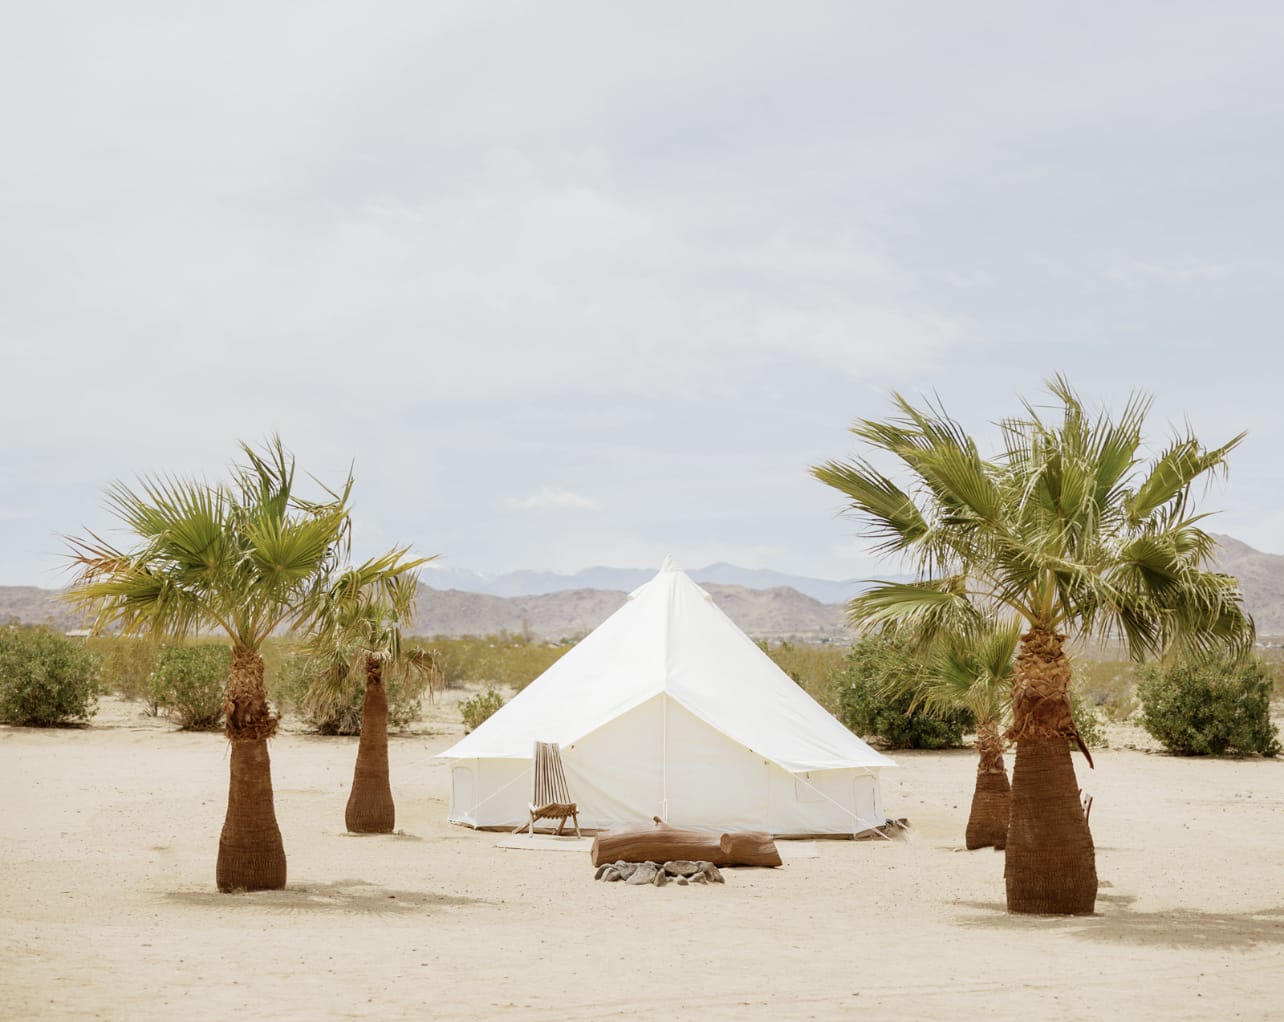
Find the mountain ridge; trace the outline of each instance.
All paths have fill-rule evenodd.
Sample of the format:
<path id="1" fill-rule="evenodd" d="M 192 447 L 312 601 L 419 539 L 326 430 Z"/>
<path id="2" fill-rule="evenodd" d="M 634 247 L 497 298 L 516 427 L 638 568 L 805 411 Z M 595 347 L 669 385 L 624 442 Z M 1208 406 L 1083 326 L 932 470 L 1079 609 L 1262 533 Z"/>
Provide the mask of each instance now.
<path id="1" fill-rule="evenodd" d="M 421 583 L 416 608 L 416 635 L 523 634 L 541 640 L 578 639 L 595 628 L 625 603 L 629 595 L 624 590 L 578 589 L 526 596 L 503 597 L 457 590 L 438 590 Z M 849 641 L 852 636 L 842 604 L 823 604 L 789 587 L 755 590 L 746 587 L 708 583 L 703 586 L 713 600 L 746 634 L 756 639 L 781 639 L 800 642 Z"/>
<path id="2" fill-rule="evenodd" d="M 525 569 L 494 575 L 453 568 L 434 562 L 421 569 L 420 580 L 431 588 L 506 597 L 525 597 L 581 589 L 592 589 L 630 592 L 654 576 L 655 569 L 625 568 L 596 565 L 571 574 Z M 700 585 L 710 583 L 740 586 L 756 590 L 787 587 L 825 604 L 845 603 L 864 589 L 861 579 L 834 580 L 789 574 L 767 569 L 747 569 L 724 562 L 716 563 L 685 572 Z M 891 580 L 904 580 L 909 577 L 892 575 Z"/>
<path id="3" fill-rule="evenodd" d="M 585 635 L 623 604 L 629 592 L 655 575 L 651 570 L 595 567 L 570 575 L 525 570 L 498 577 L 501 587 L 519 588 L 594 580 L 598 586 L 569 585 L 550 591 L 500 595 L 439 584 L 455 580 L 460 572 L 421 571 L 414 635 L 525 634 L 544 640 L 573 639 Z M 848 641 L 854 636 L 846 622 L 845 597 L 822 601 L 794 585 L 766 584 L 782 580 L 848 587 L 852 596 L 862 589 L 860 582 L 836 582 L 718 563 L 689 573 L 741 629 L 755 639 L 786 639 L 799 642 Z M 1212 568 L 1238 577 L 1247 611 L 1254 616 L 1260 636 L 1284 637 L 1284 555 L 1263 553 L 1232 537 L 1215 534 L 1218 545 Z M 83 618 L 58 598 L 58 590 L 24 586 L 0 586 L 0 622 L 47 623 L 66 631 L 85 627 Z M 737 583 L 734 579 L 757 581 L 757 586 Z M 482 580 L 477 573 L 463 573 Z"/>

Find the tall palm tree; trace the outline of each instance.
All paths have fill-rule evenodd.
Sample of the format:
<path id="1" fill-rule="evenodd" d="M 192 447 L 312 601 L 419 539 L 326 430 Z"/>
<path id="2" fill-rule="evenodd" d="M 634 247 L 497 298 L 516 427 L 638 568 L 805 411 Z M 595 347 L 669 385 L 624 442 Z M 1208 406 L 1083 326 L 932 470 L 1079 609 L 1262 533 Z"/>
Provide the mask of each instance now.
<path id="1" fill-rule="evenodd" d="M 1078 738 L 1070 711 L 1070 665 L 1062 649 L 1068 634 L 1117 636 L 1135 657 L 1160 653 L 1174 643 L 1201 650 L 1225 643 L 1244 648 L 1251 644 L 1254 628 L 1243 612 L 1236 580 L 1205 569 L 1215 544 L 1192 509 L 1191 491 L 1198 478 L 1226 469 L 1226 458 L 1244 434 L 1215 449 L 1204 448 L 1193 435 L 1177 436 L 1147 465 L 1142 464 L 1142 428 L 1151 400 L 1134 394 L 1117 420 L 1105 411 L 1091 417 L 1065 379 L 1058 375 L 1047 383 L 1061 416 L 1050 423 L 1028 402 L 1023 415 L 1000 422 L 1004 449 L 993 459 L 983 459 L 974 440 L 937 404 L 920 409 L 894 394 L 898 415 L 886 421 L 858 420 L 850 430 L 879 457 L 890 455 L 913 480 L 909 493 L 865 458 L 816 466 L 812 474 L 843 493 L 881 552 L 906 557 L 919 577 L 914 583 L 881 583 L 852 602 L 853 617 L 869 627 L 892 621 L 948 630 L 971 606 L 1013 614 L 1024 624 L 1013 678 L 1011 738 L 1016 744 L 1005 867 L 1008 910 L 1017 913 L 1091 914 L 1097 890 L 1094 845 L 1079 800 L 1068 740 Z"/>
<path id="2" fill-rule="evenodd" d="M 142 479 L 137 492 L 117 482 L 107 492 L 108 507 L 133 535 L 137 545 L 122 551 L 93 533 L 84 538 L 68 537 L 76 574 L 66 597 L 93 612 L 95 631 L 115 626 L 125 634 L 179 637 L 210 629 L 222 631 L 231 641 L 233 653 L 226 703 L 226 733 L 231 745 L 229 795 L 216 866 L 216 883 L 220 891 L 281 889 L 286 883 L 286 859 L 274 808 L 268 744 L 279 723 L 267 703 L 261 647 L 272 633 L 307 626 L 316 614 L 339 566 L 346 562 L 350 533 L 349 499 L 353 483 L 351 472 L 339 492 L 324 487 L 321 500 L 306 500 L 294 490 L 294 459 L 274 436 L 261 454 L 241 443 L 247 463 L 233 466 L 231 482 L 216 484 L 171 477 Z"/>
<path id="3" fill-rule="evenodd" d="M 418 579 L 412 570 L 431 558 L 400 562 L 404 550 L 395 553 L 396 573 L 354 570 L 343 573 L 329 591 L 316 627 L 303 651 L 316 668 L 311 698 L 332 704 L 348 701 L 354 674 L 364 686 L 359 742 L 352 785 L 345 812 L 345 826 L 352 833 L 391 833 L 395 826 L 395 807 L 390 784 L 387 733 L 389 710 L 385 680 L 388 670 L 416 673 L 432 682 L 437 667 L 428 653 L 403 649 L 402 626 L 412 620 Z"/>

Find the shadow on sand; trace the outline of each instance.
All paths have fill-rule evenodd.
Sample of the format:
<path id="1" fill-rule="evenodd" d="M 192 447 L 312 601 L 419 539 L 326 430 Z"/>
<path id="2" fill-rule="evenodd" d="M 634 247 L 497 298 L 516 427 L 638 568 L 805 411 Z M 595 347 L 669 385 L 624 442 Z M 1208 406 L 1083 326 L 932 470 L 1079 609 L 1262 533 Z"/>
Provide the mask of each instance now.
<path id="1" fill-rule="evenodd" d="M 1237 913 L 1214 913 L 1179 909 L 1160 912 L 1133 912 L 1130 907 L 1135 898 L 1102 892 L 1098 897 L 1096 915 L 1062 917 L 1009 915 L 1003 902 L 958 902 L 962 906 L 978 912 L 959 920 L 960 925 L 972 928 L 987 928 L 1015 932 L 1057 930 L 1080 938 L 1107 943 L 1212 950 L 1245 950 L 1260 944 L 1284 944 L 1284 907 Z"/>
<path id="2" fill-rule="evenodd" d="M 357 879 L 347 879 L 325 884 L 290 885 L 280 891 L 239 892 L 227 894 L 213 890 L 167 892 L 166 898 L 177 903 L 212 908 L 258 908 L 287 914 L 334 913 L 376 916 L 397 916 L 421 913 L 439 908 L 494 904 L 488 900 L 420 891 L 389 889 Z"/>

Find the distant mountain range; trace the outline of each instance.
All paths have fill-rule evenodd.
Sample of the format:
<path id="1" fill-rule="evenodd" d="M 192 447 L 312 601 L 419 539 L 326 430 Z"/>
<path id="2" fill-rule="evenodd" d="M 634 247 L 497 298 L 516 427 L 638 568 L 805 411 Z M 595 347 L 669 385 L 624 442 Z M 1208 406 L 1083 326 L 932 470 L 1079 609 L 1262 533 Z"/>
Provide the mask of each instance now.
<path id="1" fill-rule="evenodd" d="M 1237 577 L 1243 594 L 1245 607 L 1254 618 L 1259 636 L 1284 637 L 1284 555 L 1261 552 L 1230 536 L 1216 535 L 1218 548 L 1214 563 L 1214 569 Z"/>
<path id="2" fill-rule="evenodd" d="M 623 603 L 625 595 L 654 576 L 654 570 L 596 566 L 570 575 L 526 570 L 493 576 L 431 565 L 421 571 L 418 630 L 444 634 L 519 632 L 550 638 L 585 634 Z M 715 602 L 745 631 L 756 638 L 774 638 L 844 640 L 852 636 L 845 622 L 844 605 L 866 587 L 862 580 L 835 581 L 716 563 L 687 573 L 709 591 Z M 1219 545 L 1213 568 L 1239 578 L 1248 611 L 1254 616 L 1260 636 L 1284 637 L 1284 556 L 1260 552 L 1230 536 L 1216 536 Z M 889 581 L 909 580 L 907 575 L 887 575 Z"/>
<path id="3" fill-rule="evenodd" d="M 655 576 L 654 570 L 595 567 L 570 575 L 524 570 L 494 577 L 431 566 L 422 572 L 414 633 L 422 635 L 521 634 L 548 640 L 580 637 L 593 629 L 625 602 L 626 594 Z M 787 575 L 763 569 L 745 569 L 720 562 L 689 573 L 738 626 L 752 637 L 806 641 L 849 641 L 852 635 L 845 622 L 844 604 L 863 588 L 859 582 L 842 582 Z M 1254 616 L 1260 636 L 1284 637 L 1284 555 L 1262 553 L 1231 537 L 1219 536 L 1214 568 L 1239 578 L 1247 610 Z M 0 622 L 49 623 L 66 630 L 83 626 L 75 614 L 59 601 L 56 590 L 0 586 Z"/>
<path id="4" fill-rule="evenodd" d="M 523 570 L 492 576 L 463 569 L 454 569 L 434 562 L 424 567 L 420 574 L 422 583 L 434 589 L 449 590 L 503 597 L 522 597 L 585 589 L 630 592 L 655 576 L 655 569 L 619 568 L 596 566 L 571 574 Z M 720 562 L 686 573 L 701 585 L 712 583 L 755 589 L 791 588 L 821 603 L 830 604 L 846 603 L 863 589 L 858 580 L 838 581 L 785 574 L 767 569 L 747 569 Z"/>
<path id="5" fill-rule="evenodd" d="M 627 593 L 616 589 L 575 589 L 525 596 L 498 596 L 454 590 L 443 591 L 420 585 L 415 632 L 420 635 L 521 634 L 544 640 L 575 639 L 588 633 L 626 602 Z M 706 583 L 702 584 L 713 600 L 742 630 L 755 639 L 783 639 L 800 642 L 850 641 L 852 634 L 847 626 L 843 604 L 824 604 L 790 587 L 763 589 Z"/>

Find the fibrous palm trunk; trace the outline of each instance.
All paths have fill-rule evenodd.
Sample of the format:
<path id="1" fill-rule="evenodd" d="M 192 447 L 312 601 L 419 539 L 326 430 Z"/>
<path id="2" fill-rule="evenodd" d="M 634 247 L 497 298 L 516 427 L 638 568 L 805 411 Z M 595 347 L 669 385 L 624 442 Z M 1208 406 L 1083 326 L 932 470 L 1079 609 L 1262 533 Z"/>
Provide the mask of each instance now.
<path id="1" fill-rule="evenodd" d="M 1022 636 L 1013 681 L 1013 725 L 1008 737 L 1016 741 L 1017 751 L 1011 786 L 1011 809 L 1007 839 L 1005 870 L 1008 911 L 1014 913 L 1080 915 L 1094 913 L 1097 885 L 1094 845 L 1081 804 L 1069 744 L 1077 735 L 1071 715 L 1069 697 L 1070 668 L 1062 650 L 1064 636 L 1036 628 Z"/>
<path id="2" fill-rule="evenodd" d="M 233 655 L 226 707 L 226 733 L 231 745 L 229 796 L 216 865 L 216 883 L 220 892 L 284 889 L 286 882 L 286 858 L 274 808 L 268 740 L 275 732 L 277 723 L 268 708 L 264 686 L 264 666 L 260 654 L 251 650 L 235 649 Z"/>
<path id="3" fill-rule="evenodd" d="M 388 708 L 386 689 L 382 681 L 382 662 L 375 658 L 368 658 L 366 664 L 366 684 L 362 712 L 360 736 L 352 786 L 345 813 L 345 821 L 348 831 L 355 833 L 391 833 L 395 825 L 395 806 L 390 788 L 387 738 Z"/>
<path id="4" fill-rule="evenodd" d="M 1004 849 L 1007 837 L 1010 807 L 1010 787 L 1003 758 L 1004 742 L 1000 734 L 997 720 L 989 720 L 978 723 L 977 740 L 979 759 L 975 788 L 966 830 L 965 843 L 969 850 L 986 847 Z"/>

